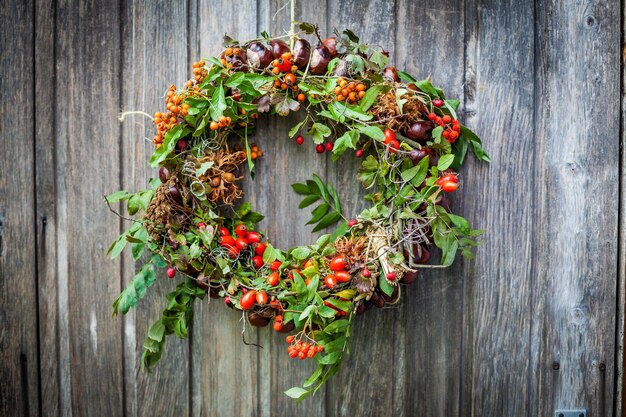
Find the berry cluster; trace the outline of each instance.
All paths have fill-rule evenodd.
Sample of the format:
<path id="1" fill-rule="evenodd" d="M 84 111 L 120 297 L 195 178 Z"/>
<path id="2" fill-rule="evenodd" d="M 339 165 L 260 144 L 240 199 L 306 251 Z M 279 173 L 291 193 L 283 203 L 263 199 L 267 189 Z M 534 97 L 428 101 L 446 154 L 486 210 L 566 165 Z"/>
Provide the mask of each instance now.
<path id="1" fill-rule="evenodd" d="M 396 135 L 395 134 L 391 129 L 387 128 L 384 133 L 385 138 L 384 142 L 388 149 L 390 153 L 391 153 L 395 154 L 400 148 L 400 142 L 396 139 Z"/>
<path id="2" fill-rule="evenodd" d="M 293 55 L 289 52 L 284 52 L 279 59 L 273 60 L 271 64 L 272 68 L 272 73 L 278 76 L 273 83 L 274 88 L 286 91 L 290 91 L 294 97 L 300 102 L 304 102 L 307 98 L 303 93 L 299 92 L 299 87 L 296 83 L 296 76 L 295 74 L 298 69 L 298 66 L 292 65 Z M 281 79 L 280 73 L 284 74 Z"/>
<path id="3" fill-rule="evenodd" d="M 287 348 L 289 356 L 292 358 L 298 358 L 302 360 L 309 358 L 313 358 L 319 353 L 324 351 L 324 347 L 314 342 L 312 343 L 298 339 L 295 336 L 291 335 L 286 337 L 286 343 L 290 345 Z"/>
<path id="4" fill-rule="evenodd" d="M 456 191 L 459 185 L 458 182 L 458 178 L 456 174 L 448 174 L 443 176 L 437 181 L 437 185 L 441 187 L 444 192 L 452 192 Z"/>
<path id="5" fill-rule="evenodd" d="M 461 128 L 459 121 L 457 119 L 453 119 L 450 115 L 438 116 L 433 112 L 428 114 L 428 118 L 435 124 L 439 126 L 443 127 L 444 131 L 443 130 L 442 136 L 451 144 L 455 142 L 458 138 L 460 134 Z M 433 100 L 433 103 L 438 102 L 442 100 Z"/>
<path id="6" fill-rule="evenodd" d="M 244 253 L 250 256 L 250 264 L 256 269 L 263 267 L 263 260 L 262 256 L 267 245 L 261 241 L 261 235 L 255 231 L 249 231 L 247 226 L 243 223 L 236 226 L 235 232 L 235 236 L 231 235 L 229 230 L 225 227 L 219 227 L 220 236 L 218 240 L 219 244 L 228 251 L 228 254 L 231 259 L 237 259 Z"/>
<path id="7" fill-rule="evenodd" d="M 189 80 L 186 84 L 187 87 L 193 87 L 194 81 L 198 83 L 202 82 L 206 76 L 207 76 L 208 72 L 205 67 L 205 61 L 201 60 L 193 63 L 192 67 L 193 67 L 194 80 Z"/>
<path id="8" fill-rule="evenodd" d="M 344 77 L 338 77 L 337 81 L 338 85 L 334 91 L 337 101 L 345 101 L 352 104 L 356 104 L 365 94 L 367 87 L 364 83 L 360 82 L 346 80 Z"/>
<path id="9" fill-rule="evenodd" d="M 166 96 L 166 104 L 167 112 L 156 112 L 154 115 L 154 123 L 157 127 L 157 134 L 153 137 L 152 142 L 158 147 L 163 143 L 166 133 L 179 122 L 179 118 L 184 118 L 188 113 L 190 106 L 188 103 L 184 103 L 185 95 L 181 94 L 176 94 L 176 85 L 171 85 L 168 90 Z"/>
<path id="10" fill-rule="evenodd" d="M 350 273 L 346 270 L 347 262 L 343 256 L 336 256 L 332 258 L 328 266 L 332 273 L 324 278 L 324 283 L 327 288 L 331 289 L 340 283 L 345 283 L 350 281 Z"/>

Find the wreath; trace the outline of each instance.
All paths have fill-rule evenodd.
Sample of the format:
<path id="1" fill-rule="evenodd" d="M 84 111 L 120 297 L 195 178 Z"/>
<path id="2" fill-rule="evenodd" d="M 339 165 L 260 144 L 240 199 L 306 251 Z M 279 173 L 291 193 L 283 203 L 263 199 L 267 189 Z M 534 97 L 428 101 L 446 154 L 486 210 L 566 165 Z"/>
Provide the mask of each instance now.
<path id="1" fill-rule="evenodd" d="M 470 147 L 478 160 L 489 161 L 478 137 L 457 119 L 458 100 L 448 98 L 428 80 L 419 81 L 389 65 L 387 52 L 359 42 L 359 38 L 349 29 L 322 40 L 316 25 L 300 23 L 300 32 L 291 37 L 291 48 L 284 40 L 263 34 L 260 38 L 241 43 L 225 36 L 225 49 L 216 57 L 193 63 L 193 78 L 180 90 L 173 85 L 166 91 L 166 111 L 154 113 L 153 120 L 157 130 L 150 165 L 159 168 L 159 177 L 151 180 L 149 189 L 136 192 L 119 191 L 106 197 L 107 204 L 124 200 L 134 223 L 109 247 L 108 254 L 114 258 L 129 244 L 135 262 L 147 251 L 150 256 L 113 304 L 114 314 L 127 313 L 155 282 L 157 269 L 167 267 L 167 278 L 181 278 L 175 290 L 168 294 L 163 316 L 151 326 L 143 347 L 142 366 L 149 369 L 160 359 L 167 334 L 185 338 L 192 319 L 194 301 L 205 298 L 222 299 L 226 306 L 242 313 L 253 327 L 271 324 L 276 332 L 286 333 L 286 352 L 291 358 L 316 361 L 317 368 L 303 385 L 286 390 L 286 394 L 300 400 L 315 392 L 338 370 L 348 346 L 351 324 L 355 317 L 372 308 L 396 303 L 400 299 L 402 285 L 416 281 L 420 268 L 451 265 L 458 253 L 470 259 L 482 231 L 472 229 L 466 219 L 451 212 L 448 196 L 460 187 L 458 172 Z M 264 218 L 243 200 L 241 182 L 245 165 L 250 173 L 264 152 L 249 139 L 261 113 L 283 115 L 304 110 L 304 118 L 288 132 L 301 145 L 308 135 L 318 153 L 331 152 L 333 161 L 347 157 L 363 158 L 357 178 L 369 192 L 365 198 L 372 204 L 351 220 L 343 215 L 338 191 L 318 176 L 291 186 L 302 198 L 299 209 L 315 205 L 309 223 L 315 232 L 337 224 L 335 232 L 321 236 L 314 244 L 283 250 L 273 247 L 254 226 Z M 303 35 L 316 35 L 318 46 L 313 48 Z M 430 254 L 436 249 L 440 263 L 435 266 Z"/>

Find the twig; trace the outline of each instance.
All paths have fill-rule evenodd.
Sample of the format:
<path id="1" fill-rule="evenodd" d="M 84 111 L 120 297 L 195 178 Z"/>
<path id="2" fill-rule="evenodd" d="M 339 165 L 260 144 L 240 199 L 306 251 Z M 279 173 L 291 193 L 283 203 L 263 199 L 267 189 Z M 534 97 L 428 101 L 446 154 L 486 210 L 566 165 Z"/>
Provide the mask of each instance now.
<path id="1" fill-rule="evenodd" d="M 109 210 L 119 217 L 123 219 L 128 220 L 134 222 L 140 222 L 139 220 L 123 216 L 118 212 L 113 209 L 107 197 L 105 196 L 103 196 L 104 199 L 108 206 Z"/>

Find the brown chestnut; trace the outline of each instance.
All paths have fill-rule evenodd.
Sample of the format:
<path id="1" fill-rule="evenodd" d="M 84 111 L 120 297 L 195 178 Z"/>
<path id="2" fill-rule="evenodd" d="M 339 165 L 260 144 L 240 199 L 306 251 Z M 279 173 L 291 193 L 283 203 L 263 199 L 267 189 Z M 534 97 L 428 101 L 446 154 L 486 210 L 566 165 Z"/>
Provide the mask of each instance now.
<path id="1" fill-rule="evenodd" d="M 405 134 L 409 139 L 415 140 L 422 143 L 427 141 L 431 137 L 430 134 L 433 128 L 432 123 L 423 121 L 417 122 L 412 124 L 406 129 Z"/>
<path id="2" fill-rule="evenodd" d="M 247 59 L 250 65 L 256 68 L 265 68 L 269 66 L 274 58 L 272 52 L 267 48 L 260 42 L 256 41 L 249 44 L 246 51 Z"/>
<path id="3" fill-rule="evenodd" d="M 387 66 L 383 71 L 383 76 L 387 79 L 391 81 L 398 82 L 400 81 L 398 76 L 397 71 L 394 67 L 391 66 Z"/>
<path id="4" fill-rule="evenodd" d="M 311 54 L 311 48 L 310 44 L 307 40 L 303 39 L 298 39 L 294 44 L 292 55 L 293 55 L 292 64 L 297 66 L 299 70 L 300 69 L 304 69 L 309 61 Z"/>
<path id="5" fill-rule="evenodd" d="M 182 196 L 180 192 L 177 188 L 173 186 L 169 186 L 168 189 L 169 192 L 171 196 L 178 204 L 182 204 L 183 200 L 182 201 Z"/>
<path id="6" fill-rule="evenodd" d="M 385 299 L 382 297 L 376 292 L 375 291 L 370 299 L 370 300 L 375 307 L 379 308 L 383 308 L 385 305 Z"/>
<path id="7" fill-rule="evenodd" d="M 159 177 L 161 181 L 163 184 L 166 183 L 169 178 L 169 170 L 165 167 L 161 167 L 159 170 Z"/>
<path id="8" fill-rule="evenodd" d="M 338 56 L 337 55 L 337 48 L 336 50 L 337 42 L 337 38 L 334 36 L 326 38 L 322 42 L 322 43 L 329 51 L 332 57 Z"/>
<path id="9" fill-rule="evenodd" d="M 224 51 L 220 56 L 221 59 L 225 59 L 227 63 L 230 63 L 232 68 L 235 69 L 241 68 L 243 66 L 248 64 L 246 53 L 242 48 L 238 47 L 233 47 L 233 54 L 226 56 Z"/>
<path id="10" fill-rule="evenodd" d="M 419 271 L 408 271 L 403 274 L 403 275 L 399 282 L 403 284 L 411 284 L 416 281 L 419 276 Z"/>
<path id="11" fill-rule="evenodd" d="M 408 156 L 411 161 L 412 161 L 413 165 L 417 165 L 422 159 L 428 155 L 426 151 L 423 149 L 414 149 L 409 152 Z"/>
<path id="12" fill-rule="evenodd" d="M 316 48 L 313 52 L 311 56 L 310 69 L 311 74 L 317 75 L 321 75 L 327 72 L 328 65 L 332 57 L 329 51 L 325 46 L 321 45 Z"/>
<path id="13" fill-rule="evenodd" d="M 274 59 L 279 59 L 282 55 L 283 53 L 288 52 L 290 51 L 289 46 L 283 41 L 279 39 L 274 39 L 270 41 L 270 48 Z"/>
<path id="14" fill-rule="evenodd" d="M 248 321 L 252 326 L 259 327 L 263 327 L 267 326 L 270 322 L 270 319 L 263 316 L 256 312 L 253 312 L 248 314 Z"/>

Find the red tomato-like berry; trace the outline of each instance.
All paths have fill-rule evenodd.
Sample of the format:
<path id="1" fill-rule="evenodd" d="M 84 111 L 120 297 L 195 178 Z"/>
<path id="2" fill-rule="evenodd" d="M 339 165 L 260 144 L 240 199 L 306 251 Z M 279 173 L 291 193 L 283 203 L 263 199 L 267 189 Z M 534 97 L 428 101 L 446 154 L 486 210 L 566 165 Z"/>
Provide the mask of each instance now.
<path id="1" fill-rule="evenodd" d="M 243 310 L 248 310 L 253 307 L 256 301 L 256 291 L 252 290 L 250 290 L 240 298 L 240 305 Z"/>
<path id="2" fill-rule="evenodd" d="M 339 270 L 341 271 L 336 271 L 334 275 L 336 278 L 338 282 L 342 283 L 349 282 L 351 277 L 349 272 L 344 270 Z"/>
<path id="3" fill-rule="evenodd" d="M 249 244 L 259 243 L 261 240 L 261 235 L 257 232 L 251 231 L 247 233 L 246 239 L 247 239 Z"/>
<path id="4" fill-rule="evenodd" d="M 255 255 L 257 256 L 252 257 L 251 261 L 252 265 L 255 269 L 259 269 L 264 265 L 263 260 L 261 256 Z"/>
<path id="5" fill-rule="evenodd" d="M 235 245 L 238 249 L 243 250 L 247 249 L 248 247 L 248 241 L 246 238 L 240 237 L 235 240 Z"/>
<path id="6" fill-rule="evenodd" d="M 393 154 L 397 153 L 400 147 L 400 143 L 396 140 L 393 140 L 388 143 L 389 151 Z"/>
<path id="7" fill-rule="evenodd" d="M 266 244 L 260 242 L 256 244 L 255 249 L 255 254 L 259 256 L 262 256 L 265 251 L 266 247 Z"/>
<path id="8" fill-rule="evenodd" d="M 270 266 L 270 270 L 275 271 L 276 271 L 281 267 L 282 263 L 281 261 L 277 260 L 274 260 Z"/>
<path id="9" fill-rule="evenodd" d="M 331 261 L 329 265 L 329 269 L 333 271 L 339 271 L 345 269 L 345 268 L 347 264 L 345 260 L 342 256 L 335 256 Z"/>
<path id="10" fill-rule="evenodd" d="M 246 225 L 244 224 L 239 224 L 236 228 L 235 233 L 238 235 L 236 236 L 245 237 L 248 233 L 248 229 Z"/>
<path id="11" fill-rule="evenodd" d="M 385 138 L 384 142 L 385 144 L 389 144 L 391 141 L 396 140 L 396 136 L 394 132 L 391 129 L 387 128 L 384 133 Z"/>
<path id="12" fill-rule="evenodd" d="M 230 233 L 227 228 L 223 227 L 221 227 L 219 228 L 221 236 L 226 236 L 230 235 Z"/>
<path id="13" fill-rule="evenodd" d="M 298 145 L 302 145 L 304 142 L 304 137 L 300 135 L 298 137 L 297 135 L 296 142 Z"/>
<path id="14" fill-rule="evenodd" d="M 363 277 L 367 277 L 366 278 L 371 276 L 371 273 L 369 269 L 368 268 L 364 268 L 362 271 L 362 273 Z"/>
<path id="15" fill-rule="evenodd" d="M 443 183 L 442 182 L 441 187 L 443 191 L 448 193 L 456 191 L 458 188 L 458 183 L 451 181 L 447 181 Z"/>
<path id="16" fill-rule="evenodd" d="M 260 306 L 264 306 L 268 301 L 268 297 L 266 292 L 264 291 L 258 291 L 256 295 L 256 301 Z"/>
<path id="17" fill-rule="evenodd" d="M 437 185 L 441 185 L 440 186 L 444 183 L 450 181 L 457 183 L 458 183 L 458 179 L 457 175 L 453 174 L 449 174 L 442 177 L 437 181 Z"/>
<path id="18" fill-rule="evenodd" d="M 327 275 L 324 281 L 326 287 L 330 289 L 337 285 L 337 280 L 335 276 L 333 275 Z"/>
<path id="19" fill-rule="evenodd" d="M 235 245 L 235 240 L 232 236 L 228 235 L 226 235 L 221 237 L 220 237 L 218 241 L 219 241 L 220 245 L 224 247 L 231 247 Z"/>
<path id="20" fill-rule="evenodd" d="M 278 272 L 272 272 L 267 278 L 267 282 L 270 286 L 274 286 L 278 285 L 279 281 L 279 276 Z"/>
<path id="21" fill-rule="evenodd" d="M 432 101 L 432 104 L 436 107 L 442 107 L 444 103 L 443 100 L 439 99 L 436 99 Z"/>
<path id="22" fill-rule="evenodd" d="M 176 274 L 176 270 L 173 268 L 168 268 L 166 272 L 168 278 L 174 278 L 174 277 Z"/>

